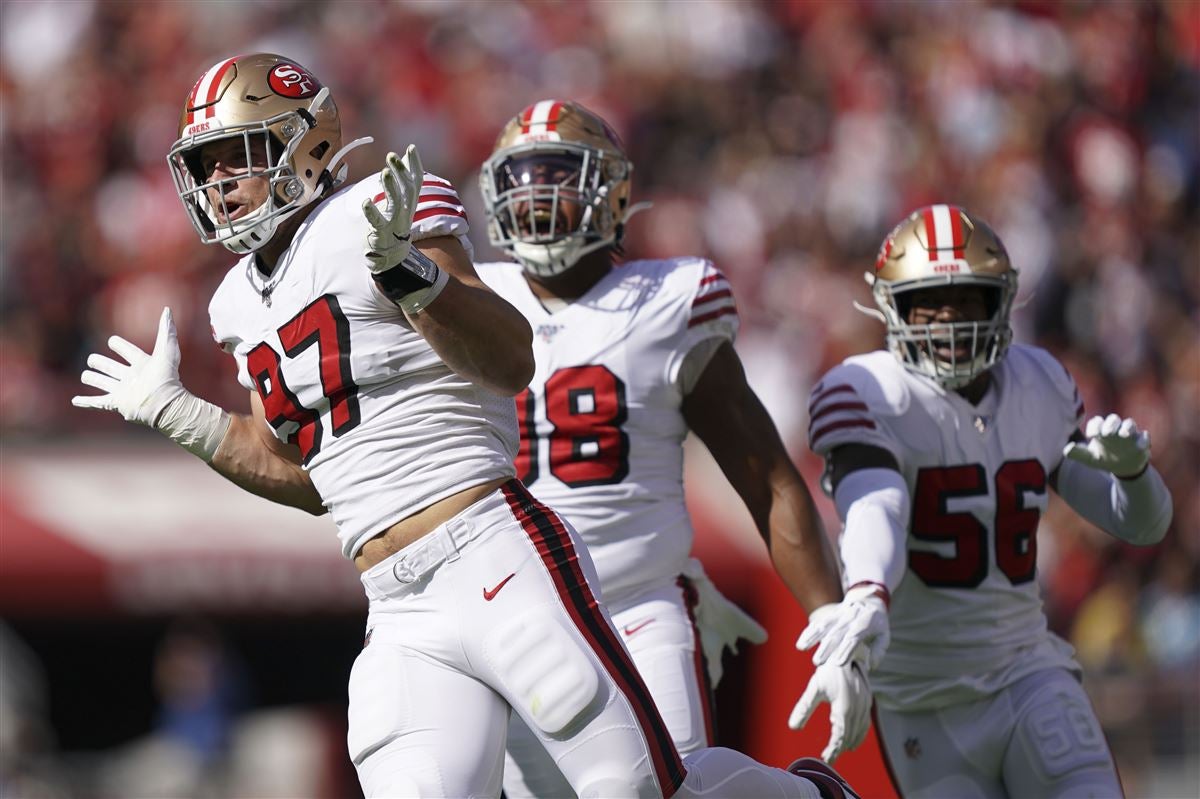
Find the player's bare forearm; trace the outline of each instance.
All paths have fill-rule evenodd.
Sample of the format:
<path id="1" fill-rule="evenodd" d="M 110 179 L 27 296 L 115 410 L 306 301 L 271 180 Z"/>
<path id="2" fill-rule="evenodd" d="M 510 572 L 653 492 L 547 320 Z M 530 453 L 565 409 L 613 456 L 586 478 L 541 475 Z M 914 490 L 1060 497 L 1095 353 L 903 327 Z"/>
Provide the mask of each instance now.
<path id="1" fill-rule="evenodd" d="M 527 386 L 534 373 L 531 327 L 513 306 L 489 289 L 479 278 L 458 241 L 448 236 L 420 241 L 418 247 L 452 277 L 437 300 L 420 312 L 409 317 L 411 323 L 455 373 L 493 392 L 508 396 L 516 395 Z"/>
<path id="2" fill-rule="evenodd" d="M 842 599 L 836 555 L 827 537 L 808 488 L 789 457 L 769 414 L 748 384 L 740 360 L 730 344 L 722 344 L 683 403 L 683 412 L 690 428 L 702 440 L 750 512 L 758 531 L 767 543 L 774 566 L 793 595 L 808 610 Z"/>
<path id="3" fill-rule="evenodd" d="M 264 424 L 251 415 L 231 414 L 230 426 L 210 464 L 214 470 L 243 489 L 277 503 L 298 508 L 314 515 L 321 515 L 327 511 L 308 474 L 296 463 L 268 446 L 256 426 Z"/>
<path id="4" fill-rule="evenodd" d="M 778 467 L 772 477 L 772 498 L 768 517 L 766 537 L 774 567 L 793 595 L 807 611 L 842 599 L 841 583 L 837 559 L 807 486 L 789 459 Z"/>

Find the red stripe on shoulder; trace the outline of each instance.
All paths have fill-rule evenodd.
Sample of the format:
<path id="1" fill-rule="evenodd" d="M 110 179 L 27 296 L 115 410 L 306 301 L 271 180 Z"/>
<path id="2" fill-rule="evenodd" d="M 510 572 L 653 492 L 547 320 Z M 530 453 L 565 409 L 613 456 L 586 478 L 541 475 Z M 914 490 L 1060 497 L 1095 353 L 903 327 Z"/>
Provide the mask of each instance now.
<path id="1" fill-rule="evenodd" d="M 732 289 L 722 289 L 714 292 L 696 297 L 692 305 L 693 308 L 706 303 L 726 297 L 732 297 Z"/>
<path id="2" fill-rule="evenodd" d="M 832 422 L 818 430 L 810 435 L 811 444 L 814 448 L 820 439 L 830 432 L 840 429 L 859 427 L 869 429 L 876 429 L 875 423 L 868 419 L 849 419 Z"/>
<path id="3" fill-rule="evenodd" d="M 811 399 L 808 407 L 810 414 L 818 404 L 828 397 L 837 394 L 847 393 L 857 396 L 856 389 L 848 384 L 838 384 L 822 391 Z"/>
<path id="4" fill-rule="evenodd" d="M 725 316 L 731 315 L 736 316 L 738 311 L 733 306 L 728 306 L 691 318 L 688 323 L 688 328 Z"/>
<path id="5" fill-rule="evenodd" d="M 841 411 L 859 411 L 866 412 L 869 410 L 865 403 L 857 401 L 848 401 L 844 402 L 836 402 L 823 406 L 811 416 L 809 424 L 810 430 L 818 420 L 830 413 Z"/>

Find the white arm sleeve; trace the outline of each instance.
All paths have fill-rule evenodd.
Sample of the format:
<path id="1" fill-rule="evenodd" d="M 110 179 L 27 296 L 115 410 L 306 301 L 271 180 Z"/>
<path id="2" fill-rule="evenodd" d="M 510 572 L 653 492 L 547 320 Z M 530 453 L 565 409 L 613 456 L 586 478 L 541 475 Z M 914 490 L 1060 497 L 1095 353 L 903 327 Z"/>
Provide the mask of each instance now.
<path id="1" fill-rule="evenodd" d="M 1143 474 L 1133 480 L 1123 480 L 1108 472 L 1081 464 L 1066 457 L 1058 468 L 1057 493 L 1081 516 L 1110 534 L 1132 544 L 1142 546 L 1155 544 L 1162 540 L 1173 517 L 1173 504 L 1171 495 L 1154 467 L 1148 465 Z"/>
<path id="2" fill-rule="evenodd" d="M 864 582 L 886 585 L 888 592 L 894 592 L 904 575 L 907 566 L 906 540 L 910 509 L 910 499 L 907 485 L 898 471 L 886 468 L 866 468 L 851 472 L 842 479 L 835 490 L 834 497 L 839 515 L 845 521 L 839 549 L 845 570 L 844 583 L 851 586 Z"/>

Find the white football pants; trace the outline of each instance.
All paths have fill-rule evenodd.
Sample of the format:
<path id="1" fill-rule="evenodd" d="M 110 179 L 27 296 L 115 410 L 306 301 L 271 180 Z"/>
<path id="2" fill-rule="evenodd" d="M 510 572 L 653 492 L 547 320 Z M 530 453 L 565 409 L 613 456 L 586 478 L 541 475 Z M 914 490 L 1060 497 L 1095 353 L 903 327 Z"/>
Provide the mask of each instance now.
<path id="1" fill-rule="evenodd" d="M 1087 696 L 1076 677 L 1065 669 L 1051 668 L 1034 672 L 988 698 L 933 711 L 908 713 L 876 708 L 876 721 L 889 769 L 905 799 L 999 799 L 1091 797 L 1122 797 L 1123 793 L 1110 751 Z"/>
<path id="2" fill-rule="evenodd" d="M 514 710 L 534 732 L 575 794 L 586 799 L 660 797 L 762 797 L 766 799 L 820 799 L 813 783 L 724 748 L 701 749 L 682 762 L 644 684 L 612 624 L 587 583 L 599 584 L 589 557 L 570 527 L 513 480 L 426 536 L 360 575 L 370 601 L 366 642 L 350 673 L 348 748 L 365 797 L 499 797 L 509 711 Z"/>
<path id="3" fill-rule="evenodd" d="M 683 576 L 610 607 L 611 618 L 650 693 L 679 753 L 685 755 L 711 745 L 714 741 L 712 691 L 693 612 L 697 599 L 689 581 Z M 510 720 L 503 785 L 507 799 L 569 797 L 573 795 L 570 786 L 537 736 L 518 714 L 513 714 Z"/>

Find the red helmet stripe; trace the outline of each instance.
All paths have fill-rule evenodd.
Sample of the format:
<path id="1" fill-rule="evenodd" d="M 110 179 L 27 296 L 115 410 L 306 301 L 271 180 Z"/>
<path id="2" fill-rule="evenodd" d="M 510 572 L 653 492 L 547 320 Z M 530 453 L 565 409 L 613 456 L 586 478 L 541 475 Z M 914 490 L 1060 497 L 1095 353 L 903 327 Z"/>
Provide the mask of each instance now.
<path id="1" fill-rule="evenodd" d="M 222 81 L 225 75 L 233 65 L 236 59 L 232 57 L 219 67 L 209 86 L 206 99 L 206 103 L 213 103 L 217 98 L 217 94 Z M 205 109 L 205 114 L 206 118 L 211 117 L 215 115 L 215 108 L 210 105 Z"/>
<path id="2" fill-rule="evenodd" d="M 546 128 L 547 131 L 555 131 L 557 123 L 563 104 L 562 102 L 554 102 L 554 103 L 549 110 Z"/>
<path id="3" fill-rule="evenodd" d="M 956 207 L 950 207 L 949 212 L 955 258 L 965 259 L 965 239 L 962 220 L 962 212 L 960 208 Z"/>
<path id="4" fill-rule="evenodd" d="M 528 107 L 520 114 L 521 128 L 521 133 L 529 133 L 531 120 L 536 104 Z"/>
<path id="5" fill-rule="evenodd" d="M 197 113 L 195 107 L 202 104 L 210 104 L 215 100 L 221 81 L 228 70 L 237 59 L 234 57 L 226 59 L 210 68 L 197 82 L 189 96 L 188 103 L 188 115 L 187 122 L 191 124 L 197 121 Z M 203 119 L 216 115 L 214 110 L 210 105 L 204 109 Z"/>
<path id="6" fill-rule="evenodd" d="M 935 207 L 931 206 L 922 211 L 927 242 L 928 256 L 931 262 L 937 259 L 937 234 L 934 216 Z"/>

